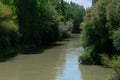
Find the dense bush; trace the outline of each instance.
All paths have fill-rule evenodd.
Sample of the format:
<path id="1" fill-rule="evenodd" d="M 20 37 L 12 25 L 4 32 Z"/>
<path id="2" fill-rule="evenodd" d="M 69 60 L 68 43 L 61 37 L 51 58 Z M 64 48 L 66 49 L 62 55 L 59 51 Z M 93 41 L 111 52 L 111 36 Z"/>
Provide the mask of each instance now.
<path id="1" fill-rule="evenodd" d="M 9 10 L 9 7 L 5 5 L 4 6 L 1 2 L 0 5 L 0 57 L 4 57 L 7 52 L 8 55 L 9 51 L 7 51 L 9 49 L 17 46 L 18 44 L 19 39 L 20 35 L 18 25 L 16 24 L 15 23 L 12 19 L 12 12 L 10 8 Z M 7 50 L 6 51 L 5 53 L 3 50 Z"/>
<path id="2" fill-rule="evenodd" d="M 82 23 L 83 27 L 81 28 L 83 29 L 81 38 L 83 42 L 82 41 L 82 46 L 87 49 L 91 49 L 93 50 L 89 53 L 93 54 L 91 55 L 96 64 L 100 64 L 100 61 L 96 59 L 98 58 L 95 56 L 99 56 L 99 54 L 104 53 L 108 53 L 111 49 L 112 48 L 108 46 L 111 46 L 111 43 L 108 36 L 109 36 L 108 31 L 108 30 L 105 25 L 106 18 L 105 15 L 105 6 L 109 3 L 106 1 L 101 1 L 98 3 L 95 4 L 97 5 L 94 5 L 91 9 L 87 10 L 87 13 L 85 17 L 84 18 L 84 23 Z"/>
<path id="3" fill-rule="evenodd" d="M 83 54 L 82 57 L 81 55 L 79 59 L 82 60 L 81 63 L 81 64 L 85 64 L 89 65 L 94 64 L 94 61 L 92 57 L 91 51 L 89 50 L 90 51 L 85 51 L 83 52 L 87 54 Z"/>
<path id="4" fill-rule="evenodd" d="M 41 5 L 40 9 L 40 11 L 42 7 L 43 8 L 44 10 L 44 13 L 39 13 L 41 14 L 40 19 L 42 20 L 42 27 L 41 25 L 42 29 L 41 27 L 42 33 L 42 39 L 41 37 L 42 41 L 42 44 L 47 44 L 45 45 L 50 44 L 59 40 L 60 35 L 59 24 L 60 19 L 58 14 L 56 10 L 55 11 L 55 7 L 50 4 L 52 3 L 48 3 L 45 8 L 44 7 L 43 5 L 43 7 Z M 41 19 L 42 16 L 44 18 Z"/>
<path id="5" fill-rule="evenodd" d="M 115 69 L 120 69 L 120 63 L 119 65 L 120 60 L 120 56 L 114 56 L 111 58 L 107 55 L 102 55 L 101 54 L 102 58 L 101 61 L 102 59 L 102 64 L 104 64 L 106 66 L 111 67 Z"/>
<path id="6" fill-rule="evenodd" d="M 110 3 L 109 4 L 107 7 L 106 14 L 107 14 L 107 18 L 108 22 L 107 23 L 107 27 L 109 28 L 109 32 L 111 36 L 110 36 L 113 41 L 114 46 L 119 52 L 120 48 L 120 35 L 119 37 L 120 33 L 120 13 L 119 15 L 120 11 L 120 1 L 118 0 L 114 0 Z"/>
<path id="7" fill-rule="evenodd" d="M 66 23 L 62 22 L 59 22 L 60 35 L 60 40 L 62 40 L 66 38 L 69 38 L 71 36 L 73 25 L 72 21 L 67 21 Z"/>
<path id="8" fill-rule="evenodd" d="M 0 4 L 0 37 L 1 41 L 0 39 L 1 43 L 1 46 L 0 44 L 1 48 L 3 47 L 3 48 L 7 48 L 9 46 L 15 46 L 14 43 L 15 45 L 15 41 L 16 43 L 20 35 L 18 29 L 18 25 L 14 23 L 14 22 L 11 18 L 12 14 L 11 10 L 7 7 L 9 6 L 6 6 L 1 3 Z M 4 47 L 2 46 L 4 45 Z M 3 41 L 5 42 L 2 42 Z"/>
<path id="9" fill-rule="evenodd" d="M 120 1 L 118 0 L 93 0 L 94 4 L 93 5 L 90 9 L 88 9 L 85 18 L 84 16 L 84 21 L 81 25 L 82 30 L 81 40 L 82 38 L 82 43 L 81 43 L 83 47 L 84 47 L 87 52 L 90 51 L 89 53 L 85 53 L 80 59 L 82 60 L 82 63 L 89 64 L 90 61 L 92 64 L 102 64 L 108 67 L 113 67 L 111 68 L 115 69 L 115 78 L 111 79 L 112 80 L 119 80 L 120 78 L 120 59 L 119 55 L 120 49 L 120 16 Z M 92 62 L 91 61 L 92 59 Z"/>
<path id="10" fill-rule="evenodd" d="M 112 37 L 113 41 L 113 43 L 116 49 L 119 50 L 120 50 L 120 29 L 119 29 L 115 31 L 114 32 L 114 33 Z"/>
<path id="11" fill-rule="evenodd" d="M 82 44 L 81 42 L 82 46 L 86 49 L 84 50 L 89 50 L 89 49 L 91 50 L 90 54 L 92 54 L 91 57 L 95 63 L 96 64 L 101 64 L 101 56 L 99 56 L 103 53 L 108 54 L 109 56 L 119 53 L 119 51 L 120 45 L 119 47 L 120 40 L 119 33 L 120 21 L 119 23 L 120 19 L 119 11 L 120 5 L 119 7 L 120 2 L 117 0 L 97 0 L 93 6 L 89 9 L 87 10 L 86 15 L 84 18 L 84 22 L 81 25 L 83 31 L 82 32 L 81 38 L 82 40 Z"/>

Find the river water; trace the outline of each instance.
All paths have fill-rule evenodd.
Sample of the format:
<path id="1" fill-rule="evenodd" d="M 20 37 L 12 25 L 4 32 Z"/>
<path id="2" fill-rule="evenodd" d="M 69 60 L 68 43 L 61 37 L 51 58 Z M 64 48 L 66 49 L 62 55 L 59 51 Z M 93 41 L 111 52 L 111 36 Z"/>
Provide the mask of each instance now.
<path id="1" fill-rule="evenodd" d="M 19 55 L 13 59 L 9 61 L 1 63 L 0 64 L 0 80 L 108 80 L 109 75 L 111 74 L 111 70 L 109 69 L 98 66 L 94 66 L 82 65 L 78 63 L 78 58 L 82 53 L 83 55 L 83 49 L 84 48 L 80 47 L 80 35 L 76 34 L 73 34 L 71 39 L 65 40 L 67 41 L 57 42 L 53 47 L 49 48 L 48 48 L 41 52 L 37 51 L 34 53 L 37 53 L 37 54 L 25 55 Z M 39 55 L 38 53 L 40 53 Z"/>

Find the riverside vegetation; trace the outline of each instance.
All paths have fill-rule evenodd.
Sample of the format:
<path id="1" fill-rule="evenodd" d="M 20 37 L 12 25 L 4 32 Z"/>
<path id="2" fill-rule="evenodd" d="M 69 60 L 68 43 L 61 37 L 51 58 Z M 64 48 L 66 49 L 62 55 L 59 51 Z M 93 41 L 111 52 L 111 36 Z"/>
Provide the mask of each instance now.
<path id="1" fill-rule="evenodd" d="M 115 78 L 112 79 L 115 80 L 119 80 L 120 78 L 120 59 L 119 55 L 120 51 L 120 13 L 120 1 L 118 0 L 93 0 L 93 4 L 91 8 L 90 8 L 85 11 L 84 7 L 76 4 L 72 2 L 68 3 L 62 0 L 0 0 L 0 60 L 6 60 L 13 56 L 17 55 L 18 52 L 25 50 L 29 48 L 37 47 L 41 47 L 44 45 L 50 45 L 56 42 L 56 41 L 63 40 L 69 37 L 73 31 L 75 33 L 80 33 L 79 25 L 80 23 L 80 28 L 82 29 L 81 36 L 81 44 L 85 50 L 85 54 L 79 58 L 83 64 L 91 64 L 104 65 L 108 67 L 112 67 L 115 71 L 116 73 Z M 84 20 L 83 18 L 84 15 Z"/>
<path id="2" fill-rule="evenodd" d="M 17 53 L 23 50 L 25 50 L 29 48 L 37 47 L 41 47 L 47 45 L 52 45 L 50 44 L 57 42 L 55 41 L 63 40 L 66 38 L 70 37 L 72 31 L 73 32 L 78 32 L 79 30 L 79 23 L 82 22 L 83 18 L 83 17 L 85 14 L 85 10 L 83 6 L 80 6 L 72 2 L 70 3 L 68 3 L 62 0 L 0 0 L 0 60 L 6 60 L 13 56 L 17 55 Z M 74 27 L 74 31 L 73 29 Z"/>
<path id="3" fill-rule="evenodd" d="M 80 61 L 81 60 L 83 64 L 95 64 L 99 65 L 100 64 L 110 67 L 114 68 L 116 73 L 115 78 L 111 79 L 114 80 L 120 80 L 120 59 L 119 55 L 120 51 L 120 1 L 118 0 L 93 0 L 93 4 L 91 8 L 89 8 L 86 12 L 86 16 L 85 14 L 84 20 L 81 24 L 82 31 L 81 38 L 81 44 L 84 48 L 85 49 L 85 53 L 84 55 L 80 57 Z"/>

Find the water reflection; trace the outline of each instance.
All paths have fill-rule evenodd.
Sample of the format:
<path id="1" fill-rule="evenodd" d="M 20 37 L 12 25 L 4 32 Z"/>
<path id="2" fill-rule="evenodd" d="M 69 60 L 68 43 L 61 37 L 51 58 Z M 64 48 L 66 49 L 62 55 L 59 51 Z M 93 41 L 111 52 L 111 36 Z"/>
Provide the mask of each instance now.
<path id="1" fill-rule="evenodd" d="M 79 55 L 77 51 L 78 51 L 78 50 L 74 48 L 69 48 L 71 49 L 67 49 L 66 56 L 66 60 L 64 64 L 63 65 L 62 73 L 60 75 L 59 73 L 56 79 L 57 80 L 83 80 L 81 78 L 81 74 L 79 70 L 78 59 L 78 55 Z M 80 50 L 80 49 L 79 48 L 79 50 Z"/>
<path id="2" fill-rule="evenodd" d="M 74 35 L 74 38 L 68 42 L 65 46 L 66 46 L 65 52 L 66 53 L 60 54 L 65 56 L 61 59 L 65 61 L 64 62 L 61 67 L 62 68 L 58 70 L 58 74 L 57 75 L 56 80 L 82 80 L 81 73 L 79 69 L 79 66 L 78 59 L 81 54 L 83 50 L 83 48 L 81 48 L 79 43 L 80 41 L 79 35 Z"/>

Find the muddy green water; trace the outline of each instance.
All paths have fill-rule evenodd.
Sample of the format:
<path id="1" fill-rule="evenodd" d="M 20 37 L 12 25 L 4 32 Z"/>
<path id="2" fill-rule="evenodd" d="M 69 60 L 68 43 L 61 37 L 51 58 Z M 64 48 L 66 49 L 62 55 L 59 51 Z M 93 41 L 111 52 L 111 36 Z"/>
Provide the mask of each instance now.
<path id="1" fill-rule="evenodd" d="M 0 63 L 0 80 L 108 80 L 109 74 L 111 74 L 111 70 L 98 66 L 93 66 L 79 65 L 78 61 L 78 57 L 83 53 L 83 48 L 81 48 L 79 44 L 80 42 L 80 36 L 78 35 L 71 35 L 74 37 L 66 41 L 58 42 L 56 46 L 52 47 L 47 49 L 42 52 L 35 52 L 37 53 L 41 53 L 39 54 L 23 55 L 19 55 L 12 60 L 2 63 Z"/>

